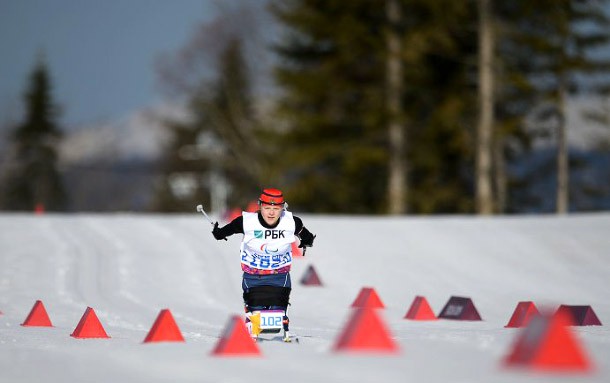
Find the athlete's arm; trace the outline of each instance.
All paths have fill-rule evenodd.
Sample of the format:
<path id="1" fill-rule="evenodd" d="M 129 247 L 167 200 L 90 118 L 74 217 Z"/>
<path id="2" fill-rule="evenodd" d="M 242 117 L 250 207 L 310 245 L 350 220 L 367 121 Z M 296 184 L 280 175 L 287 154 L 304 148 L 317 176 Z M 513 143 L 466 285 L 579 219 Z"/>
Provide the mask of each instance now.
<path id="1" fill-rule="evenodd" d="M 315 235 L 310 232 L 303 224 L 302 220 L 299 217 L 293 216 L 295 223 L 295 235 L 300 238 L 300 243 L 299 247 L 312 247 L 314 239 L 315 239 Z"/>
<path id="2" fill-rule="evenodd" d="M 243 216 L 239 216 L 226 225 L 222 227 L 218 227 L 217 222 L 215 225 L 212 233 L 217 240 L 221 240 L 234 234 L 240 233 L 244 234 L 243 225 Z"/>

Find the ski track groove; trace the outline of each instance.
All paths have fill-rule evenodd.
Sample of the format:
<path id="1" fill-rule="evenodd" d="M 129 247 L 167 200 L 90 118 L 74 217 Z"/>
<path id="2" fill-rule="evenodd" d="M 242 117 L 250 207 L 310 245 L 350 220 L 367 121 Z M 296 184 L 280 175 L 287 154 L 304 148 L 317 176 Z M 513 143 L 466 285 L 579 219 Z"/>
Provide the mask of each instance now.
<path id="1" fill-rule="evenodd" d="M 225 318 L 230 311 L 230 305 L 215 298 L 209 292 L 219 288 L 234 290 L 234 286 L 227 284 L 229 272 L 224 263 L 214 258 L 219 255 L 197 249 L 201 244 L 201 235 L 188 229 L 193 225 L 183 227 L 185 231 L 170 231 L 161 223 L 154 221 L 136 225 L 137 231 L 132 230 L 129 219 L 117 226 L 123 229 L 114 230 L 113 220 L 123 220 L 123 217 L 112 217 L 91 221 L 86 217 L 80 217 L 66 229 L 55 234 L 59 243 L 64 244 L 61 252 L 64 256 L 65 267 L 59 267 L 61 277 L 64 281 L 60 294 L 64 297 L 63 302 L 75 307 L 81 307 L 83 311 L 86 306 L 94 307 L 100 319 L 104 318 L 107 325 L 124 329 L 140 331 L 151 325 L 158 310 L 155 306 L 150 304 L 150 297 L 141 297 L 141 291 L 129 290 L 132 274 L 124 270 L 133 270 L 138 267 L 134 257 L 155 247 L 156 241 L 171 242 L 171 247 L 164 244 L 160 248 L 169 248 L 174 252 L 164 256 L 178 258 L 175 263 L 183 263 L 183 269 L 189 270 L 194 277 L 189 280 L 189 293 L 174 302 L 178 309 L 170 307 L 175 318 L 184 328 L 195 327 L 205 330 L 204 338 L 214 339 L 225 323 L 203 319 L 209 311 L 220 311 Z M 135 313 L 144 311 L 150 312 L 150 316 L 133 317 Z M 215 262 L 221 267 L 212 267 Z M 124 318 L 129 313 L 129 320 Z M 99 249 L 106 249 L 102 253 Z"/>
<path id="2" fill-rule="evenodd" d="M 277 376 L 279 363 L 295 383 L 315 381 L 386 382 L 412 381 L 449 382 L 607 382 L 610 333 L 605 327 L 575 328 L 597 369 L 589 376 L 530 375 L 501 371 L 499 365 L 518 332 L 503 328 L 519 300 L 574 304 L 593 304 L 600 319 L 607 327 L 610 268 L 609 215 L 577 216 L 566 221 L 543 218 L 527 219 L 387 219 L 364 217 L 303 217 L 308 227 L 318 234 L 315 247 L 303 258 L 295 259 L 292 276 L 291 332 L 299 338 L 299 345 L 285 345 L 275 340 L 261 342 L 262 358 L 215 358 L 208 354 L 219 339 L 230 315 L 242 313 L 239 260 L 239 235 L 226 242 L 213 240 L 207 223 L 198 216 L 122 215 L 52 215 L 41 217 L 14 215 L 0 220 L 0 309 L 6 313 L 0 317 L 0 382 L 59 381 L 185 381 L 251 381 L 254 369 L 264 378 Z M 332 352 L 333 343 L 352 312 L 350 305 L 363 286 L 375 287 L 387 307 L 379 312 L 401 350 L 396 356 L 353 356 Z M 409 321 L 402 319 L 415 295 L 425 295 L 437 315 L 451 294 L 471 296 L 484 321 L 480 322 L 444 321 L 426 322 Z M 160 308 L 170 308 L 187 342 L 183 344 L 141 345 Z M 86 306 L 94 307 L 113 341 L 74 341 L 65 333 L 76 325 Z M 14 309 L 30 308 L 36 295 L 44 300 L 56 329 L 25 329 L 14 325 Z M 309 263 L 314 264 L 324 287 L 303 287 L 298 280 Z M 355 233 L 370 233 L 372 227 L 388 236 L 382 242 L 353 240 Z M 368 254 L 385 267 L 370 265 Z M 561 225 L 570 228 L 564 234 L 556 232 Z"/>

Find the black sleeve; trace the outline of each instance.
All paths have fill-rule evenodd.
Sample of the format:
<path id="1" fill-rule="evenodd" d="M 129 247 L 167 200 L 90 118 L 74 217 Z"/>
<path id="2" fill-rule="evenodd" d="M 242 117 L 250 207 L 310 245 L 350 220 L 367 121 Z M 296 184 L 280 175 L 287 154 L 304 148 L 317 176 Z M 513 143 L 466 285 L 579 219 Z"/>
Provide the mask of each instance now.
<path id="1" fill-rule="evenodd" d="M 220 228 L 219 227 L 219 232 L 222 237 L 226 237 L 239 233 L 244 233 L 243 226 L 243 216 L 240 215 L 240 216 L 236 218 L 226 225 Z"/>
<path id="2" fill-rule="evenodd" d="M 293 216 L 293 218 L 295 222 L 295 235 L 297 235 L 298 236 L 303 227 L 303 223 L 301 219 L 299 217 L 295 216 Z"/>
<path id="3" fill-rule="evenodd" d="M 304 226 L 302 221 L 299 217 L 293 216 L 295 223 L 295 235 L 305 242 L 309 243 L 313 241 L 313 234 Z"/>

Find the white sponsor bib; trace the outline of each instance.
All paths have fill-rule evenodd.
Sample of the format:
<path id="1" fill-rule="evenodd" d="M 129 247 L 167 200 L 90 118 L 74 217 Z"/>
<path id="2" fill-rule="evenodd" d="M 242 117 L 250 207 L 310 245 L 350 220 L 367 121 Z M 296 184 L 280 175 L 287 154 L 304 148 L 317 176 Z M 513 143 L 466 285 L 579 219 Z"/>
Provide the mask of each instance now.
<path id="1" fill-rule="evenodd" d="M 295 230 L 295 223 L 292 214 L 287 211 L 283 211 L 278 225 L 272 229 L 265 228 L 258 220 L 258 213 L 242 212 L 243 219 L 244 237 L 241 246 L 241 263 L 250 268 L 265 270 L 276 270 L 291 265 L 292 261 L 292 244 L 295 240 L 294 232 Z"/>

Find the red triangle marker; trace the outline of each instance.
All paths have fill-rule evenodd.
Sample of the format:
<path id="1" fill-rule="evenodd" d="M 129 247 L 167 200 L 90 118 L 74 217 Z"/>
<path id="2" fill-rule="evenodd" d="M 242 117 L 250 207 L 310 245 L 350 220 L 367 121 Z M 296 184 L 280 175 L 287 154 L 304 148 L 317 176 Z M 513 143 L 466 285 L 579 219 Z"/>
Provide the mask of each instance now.
<path id="1" fill-rule="evenodd" d="M 41 300 L 37 300 L 31 310 L 29 314 L 21 325 L 22 326 L 52 327 L 53 326 L 48 315 L 46 310 Z"/>
<path id="2" fill-rule="evenodd" d="M 539 311 L 533 302 L 529 301 L 523 301 L 518 303 L 509 321 L 505 327 L 508 328 L 514 328 L 525 327 L 534 316 L 539 315 Z"/>
<path id="3" fill-rule="evenodd" d="M 229 320 L 224 330 L 220 339 L 211 353 L 216 356 L 259 356 L 261 353 L 257 345 L 250 335 L 241 317 L 237 315 L 233 315 Z"/>
<path id="4" fill-rule="evenodd" d="M 404 319 L 419 320 L 436 320 L 438 319 L 431 308 L 426 298 L 422 296 L 416 296 L 404 318 Z"/>
<path id="5" fill-rule="evenodd" d="M 355 309 L 338 338 L 333 348 L 336 351 L 374 353 L 399 353 L 399 348 L 390 335 L 389 331 L 384 323 L 373 308 L 364 307 Z"/>
<path id="6" fill-rule="evenodd" d="M 568 372 L 587 371 L 592 368 L 587 356 L 570 328 L 571 320 L 567 314 L 562 311 L 553 315 L 542 315 L 534 316 L 527 327 L 520 334 L 511 351 L 504 361 L 505 365 L 511 367 L 520 367 L 551 372 Z"/>
<path id="7" fill-rule="evenodd" d="M 350 307 L 357 308 L 361 308 L 365 307 L 372 308 L 383 308 L 385 307 L 383 303 L 374 289 L 370 287 L 363 287 L 354 301 Z"/>
<path id="8" fill-rule="evenodd" d="M 184 338 L 169 309 L 162 309 L 160 312 L 146 337 L 143 342 L 145 343 L 154 342 L 185 342 Z"/>
<path id="9" fill-rule="evenodd" d="M 87 307 L 87 308 L 74 331 L 70 336 L 77 338 L 110 338 L 105 331 L 95 312 L 91 307 Z"/>
<path id="10" fill-rule="evenodd" d="M 309 265 L 303 276 L 300 281 L 301 284 L 307 286 L 322 286 L 321 280 L 320 279 L 317 273 L 312 265 Z"/>

